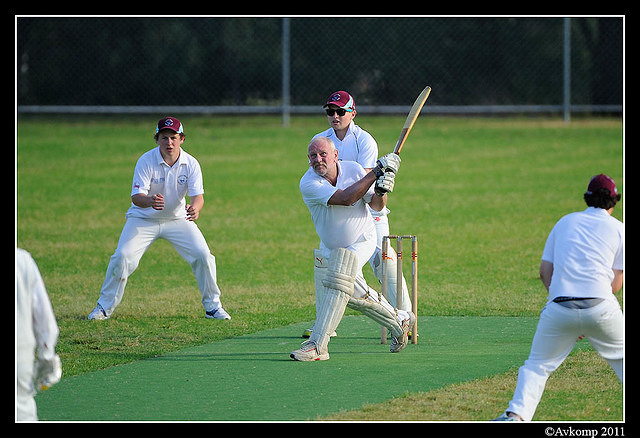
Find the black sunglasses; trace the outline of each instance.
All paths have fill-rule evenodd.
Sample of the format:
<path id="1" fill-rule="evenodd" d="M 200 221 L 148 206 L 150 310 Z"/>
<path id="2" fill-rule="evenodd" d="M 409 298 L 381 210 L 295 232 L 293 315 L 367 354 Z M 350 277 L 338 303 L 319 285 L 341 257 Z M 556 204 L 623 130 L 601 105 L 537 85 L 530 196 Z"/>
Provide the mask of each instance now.
<path id="1" fill-rule="evenodd" d="M 333 109 L 328 108 L 327 110 L 326 108 L 326 113 L 328 116 L 332 116 L 336 113 L 340 116 L 344 116 L 346 112 L 352 112 L 352 110 L 347 110 L 343 108 Z"/>

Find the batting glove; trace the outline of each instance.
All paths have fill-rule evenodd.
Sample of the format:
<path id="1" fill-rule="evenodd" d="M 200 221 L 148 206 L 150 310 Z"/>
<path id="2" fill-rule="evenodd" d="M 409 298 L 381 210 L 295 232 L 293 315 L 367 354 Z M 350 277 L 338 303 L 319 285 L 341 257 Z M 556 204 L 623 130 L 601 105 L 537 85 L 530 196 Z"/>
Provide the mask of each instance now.
<path id="1" fill-rule="evenodd" d="M 398 169 L 399 169 L 401 160 L 400 156 L 394 153 L 390 153 L 383 156 L 378 159 L 376 164 L 378 168 L 385 172 L 390 172 L 397 173 Z"/>
<path id="2" fill-rule="evenodd" d="M 378 196 L 382 196 L 387 193 L 391 193 L 393 190 L 395 182 L 395 173 L 391 172 L 385 172 L 382 176 L 378 177 L 375 184 L 374 191 Z"/>

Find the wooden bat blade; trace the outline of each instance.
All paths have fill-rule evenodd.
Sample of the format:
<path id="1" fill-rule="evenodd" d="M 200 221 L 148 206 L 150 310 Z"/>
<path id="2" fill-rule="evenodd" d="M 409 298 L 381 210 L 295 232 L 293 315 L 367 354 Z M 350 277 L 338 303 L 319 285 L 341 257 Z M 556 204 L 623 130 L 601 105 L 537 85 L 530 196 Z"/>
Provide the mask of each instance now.
<path id="1" fill-rule="evenodd" d="M 408 115 L 399 137 L 393 152 L 398 155 L 399 155 L 409 134 L 427 99 L 431 91 L 431 87 L 427 86 L 420 94 L 415 101 Z"/>

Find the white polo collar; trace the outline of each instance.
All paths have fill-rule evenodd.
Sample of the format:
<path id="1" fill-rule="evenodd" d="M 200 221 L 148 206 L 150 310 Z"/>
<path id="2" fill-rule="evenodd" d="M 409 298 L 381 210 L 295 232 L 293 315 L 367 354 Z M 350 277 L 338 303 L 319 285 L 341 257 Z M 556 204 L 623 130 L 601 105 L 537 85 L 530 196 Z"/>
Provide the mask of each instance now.
<path id="1" fill-rule="evenodd" d="M 160 150 L 160 146 L 155 147 L 155 154 L 156 158 L 155 161 L 160 165 L 164 164 L 165 166 L 170 167 L 164 160 L 161 154 Z M 181 147 L 180 150 L 180 154 L 174 166 L 182 164 L 184 155 L 183 152 L 184 152 Z"/>

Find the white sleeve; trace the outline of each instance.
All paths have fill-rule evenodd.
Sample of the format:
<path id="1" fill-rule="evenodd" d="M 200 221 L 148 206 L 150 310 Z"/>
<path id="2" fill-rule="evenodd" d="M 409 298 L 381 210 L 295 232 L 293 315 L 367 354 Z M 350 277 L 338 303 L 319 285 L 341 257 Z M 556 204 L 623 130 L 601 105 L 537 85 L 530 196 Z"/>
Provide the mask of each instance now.
<path id="1" fill-rule="evenodd" d="M 362 131 L 362 132 L 358 141 L 358 148 L 359 148 L 357 161 L 362 167 L 367 169 L 375 167 L 378 156 L 378 147 L 377 143 L 373 137 L 366 131 Z"/>
<path id="2" fill-rule="evenodd" d="M 620 270 L 624 270 L 624 228 L 622 225 L 620 228 L 620 236 L 619 245 L 617 250 L 615 254 L 612 269 Z"/>
<path id="3" fill-rule="evenodd" d="M 55 356 L 55 347 L 57 342 L 59 331 L 53 310 L 42 278 L 34 259 L 30 256 L 25 257 L 26 271 L 28 272 L 30 293 L 32 294 L 32 324 L 37 350 L 37 355 L 40 359 L 49 360 Z"/>
<path id="4" fill-rule="evenodd" d="M 203 180 L 201 168 L 198 162 L 196 161 L 191 170 L 188 181 L 188 196 L 194 196 L 199 195 L 204 193 Z"/>
<path id="5" fill-rule="evenodd" d="M 555 235 L 555 226 L 550 233 L 546 241 L 545 245 L 541 259 L 542 260 L 552 263 L 554 262 L 554 257 Z"/>
<path id="6" fill-rule="evenodd" d="M 328 201 L 338 189 L 323 178 L 318 178 L 308 177 L 306 173 L 301 180 L 299 187 L 304 201 L 306 205 L 320 204 L 326 206 Z"/>
<path id="7" fill-rule="evenodd" d="M 136 164 L 134 172 L 131 194 L 131 196 L 138 194 L 142 194 L 146 195 L 149 193 L 151 181 L 151 171 L 148 165 L 146 165 L 146 161 L 140 158 Z"/>

